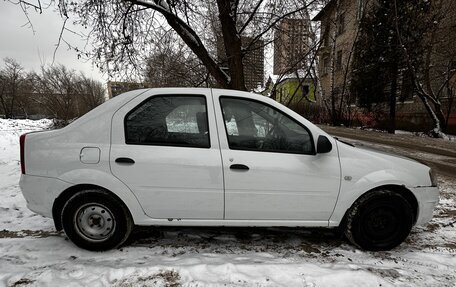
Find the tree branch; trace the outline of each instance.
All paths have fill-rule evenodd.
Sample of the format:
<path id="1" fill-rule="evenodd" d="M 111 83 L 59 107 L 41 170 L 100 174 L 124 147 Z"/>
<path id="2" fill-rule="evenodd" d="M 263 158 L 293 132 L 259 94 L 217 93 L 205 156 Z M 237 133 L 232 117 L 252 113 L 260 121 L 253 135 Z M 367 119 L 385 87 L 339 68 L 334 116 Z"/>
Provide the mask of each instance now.
<path id="1" fill-rule="evenodd" d="M 258 2 L 251 13 L 250 13 L 249 17 L 241 28 L 238 33 L 241 35 L 244 30 L 246 29 L 249 24 L 253 19 L 256 14 L 257 11 L 263 2 L 265 0 L 259 0 Z"/>
<path id="2" fill-rule="evenodd" d="M 226 88 L 228 87 L 229 77 L 220 68 L 214 60 L 209 54 L 196 32 L 184 21 L 165 7 L 156 4 L 159 0 L 155 0 L 155 3 L 148 2 L 140 0 L 127 0 L 127 1 L 140 6 L 150 8 L 160 13 L 164 16 L 168 23 L 176 32 L 181 38 L 198 57 L 207 68 L 211 74 L 222 87 Z"/>

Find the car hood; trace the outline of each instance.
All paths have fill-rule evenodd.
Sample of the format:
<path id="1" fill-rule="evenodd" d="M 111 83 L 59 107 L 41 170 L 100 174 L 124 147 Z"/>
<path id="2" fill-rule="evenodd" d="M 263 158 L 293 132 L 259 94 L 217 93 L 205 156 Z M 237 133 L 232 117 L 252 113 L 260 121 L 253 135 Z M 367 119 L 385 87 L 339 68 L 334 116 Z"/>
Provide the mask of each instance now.
<path id="1" fill-rule="evenodd" d="M 404 156 L 393 152 L 389 152 L 382 150 L 377 149 L 373 147 L 361 145 L 362 146 L 355 146 L 355 148 L 366 151 L 371 154 L 375 156 L 380 156 L 394 161 L 399 160 L 399 161 L 404 160 L 411 161 L 414 163 L 423 164 L 418 161 L 409 157 Z"/>

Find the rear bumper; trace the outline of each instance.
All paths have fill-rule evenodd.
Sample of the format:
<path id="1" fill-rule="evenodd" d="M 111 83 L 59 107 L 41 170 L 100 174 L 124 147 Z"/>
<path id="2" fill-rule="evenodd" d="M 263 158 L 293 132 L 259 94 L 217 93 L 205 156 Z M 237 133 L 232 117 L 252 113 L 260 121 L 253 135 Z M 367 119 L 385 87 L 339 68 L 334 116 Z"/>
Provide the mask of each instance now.
<path id="1" fill-rule="evenodd" d="M 70 184 L 55 178 L 27 175 L 22 174 L 20 180 L 19 185 L 23 195 L 26 200 L 28 208 L 34 212 L 47 217 L 52 218 L 52 207 L 55 199 L 58 194 L 70 186 Z"/>
<path id="2" fill-rule="evenodd" d="M 438 187 L 416 187 L 410 189 L 415 195 L 418 201 L 418 215 L 416 225 L 423 225 L 430 221 L 432 218 L 435 207 L 439 201 L 439 191 Z"/>

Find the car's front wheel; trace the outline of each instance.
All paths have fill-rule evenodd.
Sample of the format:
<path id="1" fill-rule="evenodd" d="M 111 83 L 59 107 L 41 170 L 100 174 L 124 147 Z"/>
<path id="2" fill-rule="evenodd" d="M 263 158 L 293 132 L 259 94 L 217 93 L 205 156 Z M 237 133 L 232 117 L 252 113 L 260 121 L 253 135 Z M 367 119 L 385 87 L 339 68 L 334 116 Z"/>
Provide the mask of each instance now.
<path id="1" fill-rule="evenodd" d="M 79 192 L 71 197 L 65 204 L 61 215 L 63 229 L 70 240 L 80 247 L 88 250 L 99 251 L 115 248 L 119 246 L 126 241 L 131 232 L 133 224 L 130 214 L 122 202 L 103 190 L 87 190 Z"/>
<path id="2" fill-rule="evenodd" d="M 407 200 L 401 194 L 387 190 L 378 190 L 369 193 L 363 196 L 353 204 L 353 205 L 348 211 L 346 216 L 345 235 L 352 243 L 363 249 L 375 251 L 384 250 L 389 250 L 397 246 L 403 242 L 409 234 L 413 225 L 414 218 L 413 209 Z"/>

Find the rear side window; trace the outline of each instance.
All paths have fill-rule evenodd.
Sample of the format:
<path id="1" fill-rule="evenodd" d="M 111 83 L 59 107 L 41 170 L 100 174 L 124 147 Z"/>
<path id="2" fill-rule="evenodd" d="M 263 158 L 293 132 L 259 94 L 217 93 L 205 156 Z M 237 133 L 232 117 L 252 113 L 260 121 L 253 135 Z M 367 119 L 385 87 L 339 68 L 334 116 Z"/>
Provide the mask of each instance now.
<path id="1" fill-rule="evenodd" d="M 167 95 L 165 96 L 155 96 L 148 99 L 140 104 L 125 116 L 125 136 L 127 144 L 154 145 L 176 146 L 210 148 L 206 102 L 205 96 L 191 96 Z"/>

